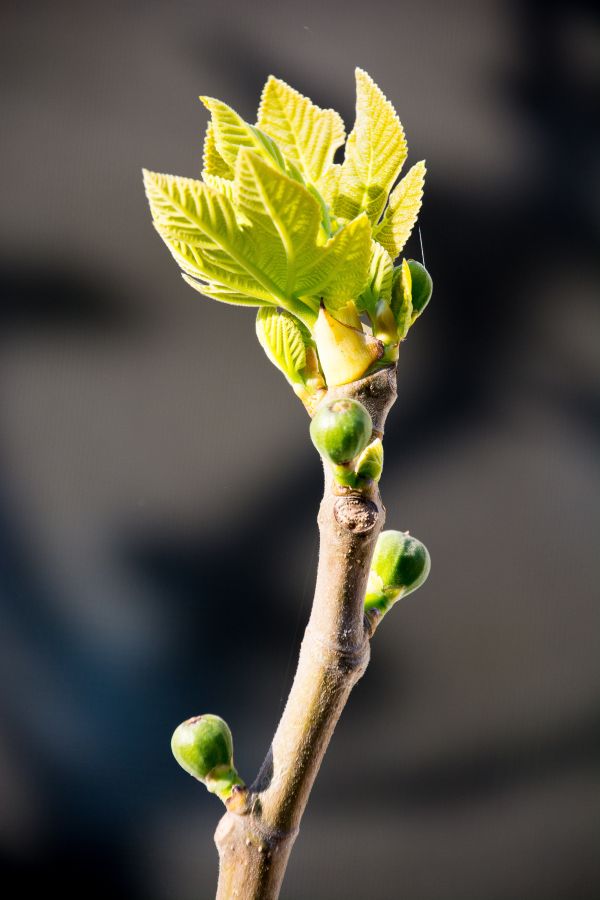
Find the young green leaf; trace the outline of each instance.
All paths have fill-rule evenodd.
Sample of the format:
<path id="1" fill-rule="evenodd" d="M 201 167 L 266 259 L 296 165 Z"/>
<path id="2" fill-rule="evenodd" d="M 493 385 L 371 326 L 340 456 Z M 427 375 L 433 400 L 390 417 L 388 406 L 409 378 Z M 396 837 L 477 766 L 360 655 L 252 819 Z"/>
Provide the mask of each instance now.
<path id="1" fill-rule="evenodd" d="M 203 171 L 203 180 L 205 184 L 227 197 L 228 200 L 233 203 L 234 197 L 234 182 L 224 177 L 207 173 L 208 172 Z"/>
<path id="2" fill-rule="evenodd" d="M 221 302 L 236 306 L 273 308 L 273 301 L 261 300 L 255 297 L 210 282 L 206 283 L 197 278 L 182 272 L 182 277 L 187 284 L 203 295 Z"/>
<path id="3" fill-rule="evenodd" d="M 378 300 L 382 299 L 389 302 L 391 294 L 393 267 L 389 255 L 380 244 L 373 240 L 371 244 L 371 257 L 367 284 L 357 300 L 357 309 L 373 312 Z"/>
<path id="4" fill-rule="evenodd" d="M 259 300 L 275 303 L 286 299 L 278 286 L 261 267 L 262 257 L 250 235 L 237 221 L 234 207 L 225 196 L 197 180 L 149 172 L 144 170 L 146 192 L 156 228 L 180 266 L 188 275 L 218 284 L 235 293 L 244 294 Z"/>
<path id="5" fill-rule="evenodd" d="M 321 195 L 332 210 L 335 206 L 339 191 L 339 186 L 342 170 L 342 165 L 334 163 L 323 173 L 317 183 L 317 187 Z"/>
<path id="6" fill-rule="evenodd" d="M 356 69 L 356 86 L 357 92 L 355 125 L 347 141 L 334 212 L 343 217 L 352 219 L 364 210 L 372 223 L 377 222 L 386 202 L 388 193 L 397 177 L 406 157 L 407 149 L 403 130 L 393 107 L 367 73 L 360 69 Z"/>
<path id="7" fill-rule="evenodd" d="M 356 219 L 323 245 L 317 243 L 320 220 L 320 207 L 306 188 L 270 166 L 252 151 L 242 150 L 239 155 L 235 175 L 235 205 L 252 225 L 257 238 L 254 242 L 261 268 L 278 287 L 280 294 L 289 300 L 299 298 L 317 312 L 320 297 L 333 308 L 358 293 L 364 285 L 367 276 L 370 247 L 370 227 L 364 218 Z"/>
<path id="8" fill-rule="evenodd" d="M 332 163 L 335 150 L 344 143 L 345 133 L 343 122 L 338 113 L 331 109 L 321 109 L 300 93 L 281 80 L 270 75 L 263 90 L 258 113 L 257 126 L 273 138 L 288 160 L 296 165 L 307 181 L 315 184 Z"/>
<path id="9" fill-rule="evenodd" d="M 398 327 L 398 333 L 400 341 L 405 338 L 409 330 L 413 320 L 412 291 L 412 280 L 410 268 L 406 260 L 403 260 L 401 266 L 394 269 L 392 287 L 391 307 L 395 317 Z"/>
<path id="10" fill-rule="evenodd" d="M 285 162 L 279 149 L 271 138 L 254 126 L 248 124 L 232 109 L 225 103 L 214 98 L 200 97 L 201 101 L 211 113 L 212 119 L 214 141 L 217 152 L 229 168 L 233 171 L 239 153 L 242 148 L 250 148 L 283 171 L 285 168 Z"/>
<path id="11" fill-rule="evenodd" d="M 334 310 L 346 304 L 348 300 L 357 297 L 364 288 L 368 276 L 371 242 L 371 229 L 366 214 L 362 214 L 342 227 L 319 250 L 312 267 L 306 269 L 298 285 L 302 299 L 310 297 L 315 303 L 322 298 L 326 306 Z"/>
<path id="12" fill-rule="evenodd" d="M 202 177 L 206 181 L 206 176 L 216 176 L 220 178 L 231 180 L 233 179 L 233 170 L 218 152 L 215 139 L 213 121 L 209 120 L 206 131 L 203 148 L 203 162 Z"/>
<path id="13" fill-rule="evenodd" d="M 287 312 L 273 308 L 266 307 L 258 311 L 256 322 L 256 332 L 259 341 L 269 359 L 285 376 L 291 384 L 303 384 L 304 380 L 300 372 L 306 365 L 306 357 L 305 336 L 298 320 Z"/>
<path id="14" fill-rule="evenodd" d="M 381 222 L 374 227 L 373 237 L 389 252 L 391 258 L 395 259 L 399 254 L 407 241 L 418 217 L 422 201 L 425 174 L 426 170 L 424 161 L 422 161 L 415 164 L 408 172 L 391 193 L 388 206 Z"/>

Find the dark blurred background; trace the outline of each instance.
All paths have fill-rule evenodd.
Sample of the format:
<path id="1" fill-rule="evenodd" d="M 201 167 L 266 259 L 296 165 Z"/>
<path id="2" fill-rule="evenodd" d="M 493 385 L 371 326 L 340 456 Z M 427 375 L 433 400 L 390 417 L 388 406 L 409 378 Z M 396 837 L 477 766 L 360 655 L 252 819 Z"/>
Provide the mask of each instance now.
<path id="1" fill-rule="evenodd" d="M 427 586 L 392 613 L 375 637 L 371 667 L 352 696 L 314 790 L 281 897 L 287 900 L 589 900 L 600 897 L 599 407 L 600 19 L 591 2 L 551 0 L 543 6 L 504 0 L 298 3 L 64 2 L 3 3 L 0 22 L 2 103 L 2 242 L 0 254 L 0 840 L 4 877 L 17 876 L 21 893 L 136 900 L 196 900 L 213 896 L 218 863 L 211 837 L 222 807 L 178 769 L 168 750 L 172 728 L 191 714 L 216 711 L 230 721 L 242 774 L 252 778 L 268 746 L 290 684 L 314 585 L 321 476 L 305 413 L 254 338 L 254 313 L 206 301 L 187 287 L 150 224 L 140 168 L 198 176 L 206 112 L 196 98 L 201 93 L 223 98 L 252 122 L 265 77 L 274 72 L 323 106 L 335 106 L 352 127 L 355 64 L 367 69 L 399 110 L 409 140 L 409 163 L 426 157 L 429 173 L 420 225 L 435 298 L 401 352 L 398 401 L 388 426 L 383 487 L 389 527 L 408 529 L 428 543 L 434 564 Z M 407 249 L 420 259 L 417 235 Z"/>

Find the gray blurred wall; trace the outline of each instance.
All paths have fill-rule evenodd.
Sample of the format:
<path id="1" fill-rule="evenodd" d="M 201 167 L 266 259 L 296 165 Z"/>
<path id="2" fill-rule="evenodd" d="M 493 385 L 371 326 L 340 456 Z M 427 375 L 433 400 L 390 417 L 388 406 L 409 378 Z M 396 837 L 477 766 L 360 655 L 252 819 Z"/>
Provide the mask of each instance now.
<path id="1" fill-rule="evenodd" d="M 4 876 L 18 878 L 21 892 L 147 900 L 196 900 L 212 896 L 218 867 L 212 836 L 221 808 L 169 758 L 172 727 L 191 714 L 216 711 L 231 723 L 241 772 L 251 778 L 268 746 L 290 684 L 314 583 L 320 465 L 308 438 L 305 414 L 254 338 L 253 313 L 206 301 L 188 288 L 150 225 L 140 167 L 197 177 L 206 115 L 197 94 L 219 96 L 252 121 L 266 75 L 275 73 L 353 125 L 354 65 L 368 69 L 398 110 L 408 135 L 411 162 L 426 157 L 429 172 L 421 223 L 424 254 L 436 284 L 432 304 L 401 350 L 398 402 L 389 423 L 383 489 L 390 527 L 409 529 L 429 545 L 434 563 L 428 585 L 394 611 L 374 639 L 372 664 L 344 714 L 310 801 L 282 897 L 286 900 L 592 900 L 600 896 L 599 409 L 599 170 L 600 18 L 591 3 L 490 0 L 320 3 L 64 2 L 3 3 L 0 19 L 2 118 L 0 295 L 0 855 Z"/>

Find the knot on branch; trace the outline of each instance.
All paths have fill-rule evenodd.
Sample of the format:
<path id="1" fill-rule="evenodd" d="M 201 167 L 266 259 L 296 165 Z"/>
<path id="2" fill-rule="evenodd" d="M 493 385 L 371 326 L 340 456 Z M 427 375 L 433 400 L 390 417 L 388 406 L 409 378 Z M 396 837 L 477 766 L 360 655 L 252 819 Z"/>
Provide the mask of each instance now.
<path id="1" fill-rule="evenodd" d="M 337 523 L 346 530 L 356 534 L 364 534 L 373 529 L 378 520 L 379 510 L 376 504 L 363 496 L 353 494 L 340 497 L 336 500 L 334 507 L 334 515 Z"/>
<path id="2" fill-rule="evenodd" d="M 349 646 L 338 642 L 334 642 L 325 638 L 309 625 L 306 630 L 303 645 L 307 645 L 312 656 L 322 667 L 339 673 L 344 677 L 353 673 L 360 678 L 368 665 L 370 653 L 369 637 L 365 634 L 361 643 L 357 646 Z"/>

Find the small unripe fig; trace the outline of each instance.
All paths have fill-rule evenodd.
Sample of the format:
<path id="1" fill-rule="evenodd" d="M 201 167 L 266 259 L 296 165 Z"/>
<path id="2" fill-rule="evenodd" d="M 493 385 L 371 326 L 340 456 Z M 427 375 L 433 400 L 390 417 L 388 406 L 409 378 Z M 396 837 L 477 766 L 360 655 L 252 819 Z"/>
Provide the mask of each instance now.
<path id="1" fill-rule="evenodd" d="M 433 284 L 431 277 L 424 266 L 416 260 L 407 260 L 410 271 L 412 282 L 412 306 L 414 319 L 421 314 L 429 302 L 432 294 Z"/>
<path id="2" fill-rule="evenodd" d="M 320 406 L 310 424 L 310 434 L 312 442 L 320 454 L 336 465 L 348 463 L 364 450 L 371 438 L 372 424 L 369 413 L 360 402 L 349 398 L 343 398 L 330 401 Z"/>
<path id="3" fill-rule="evenodd" d="M 428 576 L 431 564 L 429 552 L 423 543 L 406 533 L 390 530 L 381 533 L 377 541 L 373 558 L 365 602 L 365 609 L 378 609 L 384 614 L 399 599 L 420 587 Z"/>
<path id="4" fill-rule="evenodd" d="M 235 785 L 243 784 L 233 764 L 233 742 L 231 732 L 225 721 L 216 715 L 206 714 L 188 719 L 179 725 L 174 731 L 171 742 L 171 747 L 174 757 L 183 769 L 198 780 L 204 783 L 209 791 L 216 794 L 223 800 L 227 799 Z"/>

